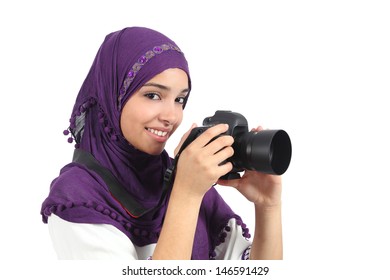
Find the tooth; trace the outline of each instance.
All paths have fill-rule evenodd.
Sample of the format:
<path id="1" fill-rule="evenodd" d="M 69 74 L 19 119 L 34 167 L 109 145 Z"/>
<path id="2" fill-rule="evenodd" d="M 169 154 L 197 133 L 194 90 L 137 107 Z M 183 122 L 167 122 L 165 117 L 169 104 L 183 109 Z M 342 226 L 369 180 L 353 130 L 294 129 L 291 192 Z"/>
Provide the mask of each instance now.
<path id="1" fill-rule="evenodd" d="M 149 131 L 154 134 L 158 136 L 163 137 L 167 135 L 168 133 L 169 132 L 159 131 L 154 129 L 148 128 L 148 132 Z"/>

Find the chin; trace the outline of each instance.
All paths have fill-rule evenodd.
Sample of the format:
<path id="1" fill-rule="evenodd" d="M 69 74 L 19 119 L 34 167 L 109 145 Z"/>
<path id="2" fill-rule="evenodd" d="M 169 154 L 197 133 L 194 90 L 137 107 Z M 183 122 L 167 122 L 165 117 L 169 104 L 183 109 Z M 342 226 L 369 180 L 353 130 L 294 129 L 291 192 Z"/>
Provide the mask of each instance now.
<path id="1" fill-rule="evenodd" d="M 154 152 L 156 151 L 152 152 L 146 152 L 151 155 L 156 156 L 160 155 L 163 151 Z"/>
<path id="2" fill-rule="evenodd" d="M 164 146 L 163 148 L 155 149 L 146 149 L 142 151 L 144 152 L 151 155 L 157 156 L 161 154 L 164 150 Z"/>

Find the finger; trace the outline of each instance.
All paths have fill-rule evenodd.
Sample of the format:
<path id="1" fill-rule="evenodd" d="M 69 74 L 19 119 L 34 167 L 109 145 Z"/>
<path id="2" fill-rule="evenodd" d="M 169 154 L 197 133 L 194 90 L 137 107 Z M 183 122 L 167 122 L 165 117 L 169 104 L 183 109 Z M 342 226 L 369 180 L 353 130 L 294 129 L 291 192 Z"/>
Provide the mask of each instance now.
<path id="1" fill-rule="evenodd" d="M 233 164 L 231 162 L 227 162 L 223 164 L 221 166 L 221 163 L 218 167 L 218 171 L 219 173 L 217 178 L 219 178 L 228 173 L 233 169 Z"/>
<path id="2" fill-rule="evenodd" d="M 251 132 L 258 132 L 264 129 L 263 128 L 262 126 L 257 126 L 259 127 L 253 128 L 252 127 Z"/>
<path id="3" fill-rule="evenodd" d="M 221 163 L 225 162 L 226 161 L 231 157 L 234 155 L 234 149 L 230 146 L 228 147 L 222 148 L 222 149 L 217 152 L 217 153 L 213 155 L 212 159 L 214 164 L 218 165 L 222 165 Z"/>
<path id="4" fill-rule="evenodd" d="M 174 155 L 176 156 L 184 142 L 188 137 L 192 130 L 193 129 L 198 126 L 197 125 L 196 123 L 193 123 L 191 127 L 182 137 L 178 145 L 175 149 L 174 151 Z"/>
<path id="5" fill-rule="evenodd" d="M 205 147 L 206 151 L 210 154 L 215 154 L 222 150 L 223 148 L 232 146 L 234 142 L 234 138 L 232 136 L 228 135 L 222 135 L 213 140 Z"/>
<path id="6" fill-rule="evenodd" d="M 195 145 L 202 147 L 206 146 L 212 139 L 228 130 L 228 125 L 226 124 L 219 124 L 209 128 L 202 133 L 192 144 Z"/>

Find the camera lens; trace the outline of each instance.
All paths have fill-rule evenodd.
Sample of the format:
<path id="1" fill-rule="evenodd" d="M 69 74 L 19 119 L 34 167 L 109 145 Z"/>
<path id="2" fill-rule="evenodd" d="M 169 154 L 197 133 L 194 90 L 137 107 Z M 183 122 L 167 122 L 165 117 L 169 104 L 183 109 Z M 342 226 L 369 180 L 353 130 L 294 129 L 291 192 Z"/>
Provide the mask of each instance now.
<path id="1" fill-rule="evenodd" d="M 292 151 L 290 138 L 284 130 L 263 130 L 259 132 L 250 132 L 242 134 L 238 137 L 240 139 L 235 139 L 235 152 L 233 164 L 235 164 L 235 167 L 249 170 L 253 170 L 265 173 L 280 175 L 286 171 L 290 163 Z"/>

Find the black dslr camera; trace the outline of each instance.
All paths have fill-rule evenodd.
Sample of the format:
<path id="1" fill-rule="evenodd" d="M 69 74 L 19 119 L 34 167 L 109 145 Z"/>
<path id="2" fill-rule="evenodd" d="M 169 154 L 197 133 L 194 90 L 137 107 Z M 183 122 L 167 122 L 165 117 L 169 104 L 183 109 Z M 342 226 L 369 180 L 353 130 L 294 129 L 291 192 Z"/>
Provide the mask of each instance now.
<path id="1" fill-rule="evenodd" d="M 287 169 L 290 163 L 292 151 L 291 142 L 287 133 L 283 130 L 263 130 L 259 132 L 254 132 L 248 131 L 248 124 L 246 118 L 241 114 L 230 111 L 216 111 L 214 116 L 205 118 L 203 122 L 204 127 L 197 127 L 193 129 L 176 156 L 175 161 L 172 168 L 168 169 L 165 175 L 166 182 L 173 183 L 176 164 L 181 152 L 194 140 L 201 134 L 210 127 L 219 124 L 224 123 L 229 125 L 229 129 L 225 134 L 230 135 L 234 138 L 234 142 L 232 146 L 234 150 L 234 155 L 228 159 L 233 165 L 233 169 L 227 174 L 220 179 L 231 179 L 240 178 L 239 172 L 246 170 L 252 170 L 264 173 L 279 175 L 283 174 Z"/>

